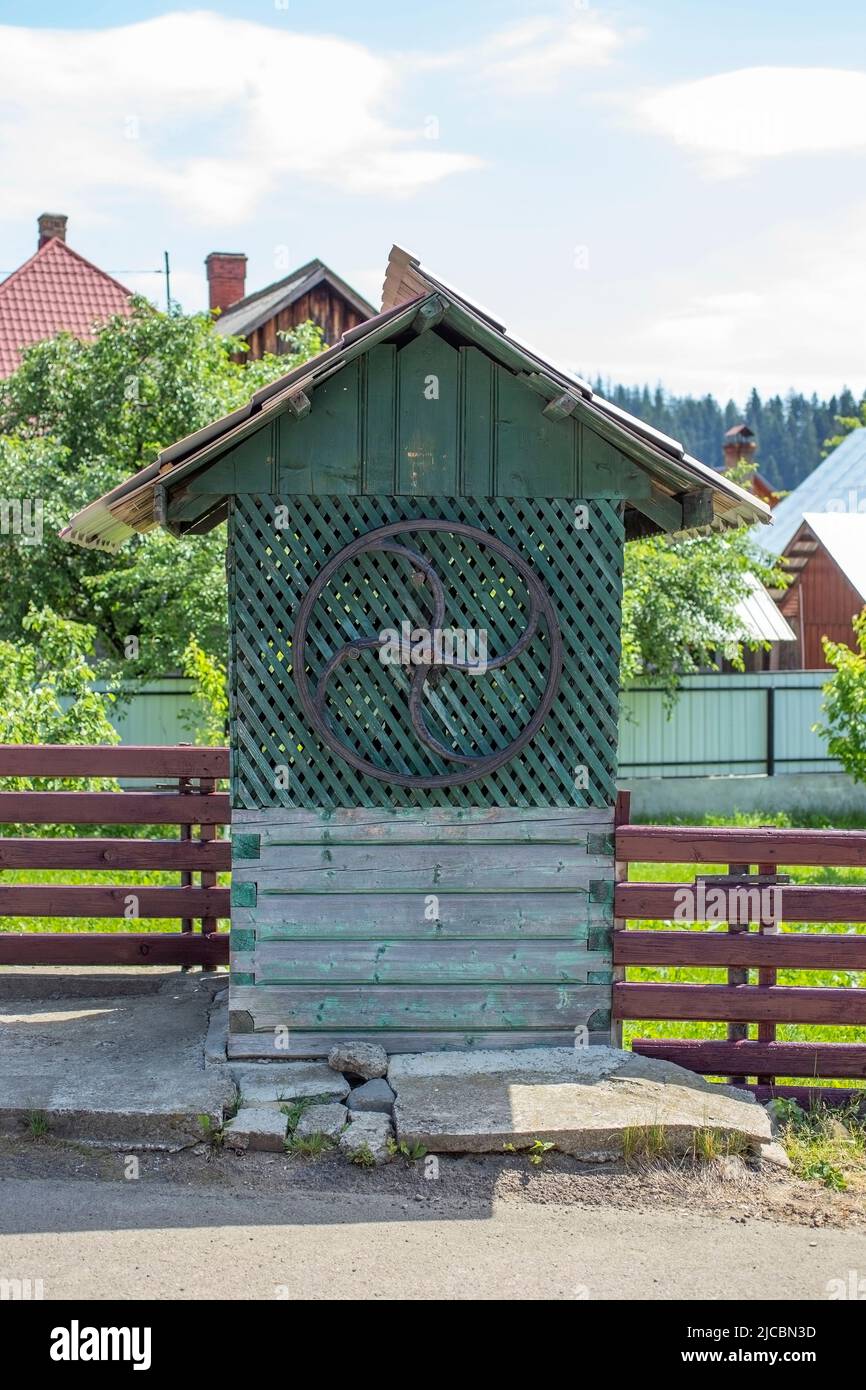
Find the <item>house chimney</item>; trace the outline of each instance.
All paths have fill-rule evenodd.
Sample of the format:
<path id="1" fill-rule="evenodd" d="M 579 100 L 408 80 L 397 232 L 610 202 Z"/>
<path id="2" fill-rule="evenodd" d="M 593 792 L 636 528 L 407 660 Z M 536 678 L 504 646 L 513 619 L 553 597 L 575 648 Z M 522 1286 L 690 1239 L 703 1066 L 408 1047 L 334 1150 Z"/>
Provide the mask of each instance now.
<path id="1" fill-rule="evenodd" d="M 67 216 L 63 214 L 49 213 L 42 213 L 38 219 L 38 248 L 42 247 L 49 239 L 56 238 L 65 242 L 66 236 Z"/>
<path id="2" fill-rule="evenodd" d="M 723 442 L 723 453 L 724 459 L 723 468 L 726 472 L 732 469 L 744 459 L 752 461 L 757 451 L 757 445 L 753 431 L 745 423 L 741 423 L 728 430 L 725 434 Z"/>
<path id="3" fill-rule="evenodd" d="M 208 255 L 205 261 L 209 293 L 209 309 L 223 311 L 244 298 L 247 257 L 241 253 L 227 253 L 213 252 Z"/>

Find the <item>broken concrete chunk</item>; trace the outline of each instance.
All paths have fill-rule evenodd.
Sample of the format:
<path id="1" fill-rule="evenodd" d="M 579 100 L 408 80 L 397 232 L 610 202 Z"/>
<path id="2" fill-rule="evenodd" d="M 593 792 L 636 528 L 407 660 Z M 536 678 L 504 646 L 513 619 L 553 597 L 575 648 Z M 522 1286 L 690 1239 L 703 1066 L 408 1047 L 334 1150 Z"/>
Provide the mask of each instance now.
<path id="1" fill-rule="evenodd" d="M 348 1110 L 355 1112 L 377 1112 L 386 1114 L 390 1116 L 395 1097 L 395 1094 L 388 1082 L 382 1078 L 378 1078 L 369 1081 L 351 1091 L 347 1100 Z"/>
<path id="2" fill-rule="evenodd" d="M 316 1134 L 321 1134 L 330 1139 L 338 1139 L 347 1122 L 348 1114 L 346 1106 L 341 1104 L 317 1104 L 310 1107 L 304 1111 L 294 1130 L 294 1137 L 301 1138 Z"/>
<path id="3" fill-rule="evenodd" d="M 368 1153 L 375 1165 L 386 1163 L 391 1157 L 388 1147 L 388 1141 L 393 1138 L 393 1130 L 390 1119 L 387 1115 L 373 1112 L 350 1112 L 351 1123 L 341 1136 L 339 1142 L 340 1149 L 349 1159 Z"/>
<path id="4" fill-rule="evenodd" d="M 233 1149 L 268 1151 L 283 1151 L 287 1125 L 287 1117 L 274 1106 L 242 1108 L 235 1117 L 225 1125 L 225 1143 Z"/>
<path id="5" fill-rule="evenodd" d="M 336 1045 L 330 1051 L 328 1057 L 328 1065 L 335 1070 L 349 1075 L 366 1079 L 384 1078 L 388 1069 L 388 1056 L 383 1047 L 377 1044 L 358 1041 L 346 1041 Z"/>
<path id="6" fill-rule="evenodd" d="M 239 1089 L 242 1107 L 283 1103 L 314 1096 L 323 1101 L 341 1101 L 348 1095 L 350 1087 L 347 1081 L 323 1062 L 301 1061 L 284 1063 L 271 1063 L 229 1068 Z"/>

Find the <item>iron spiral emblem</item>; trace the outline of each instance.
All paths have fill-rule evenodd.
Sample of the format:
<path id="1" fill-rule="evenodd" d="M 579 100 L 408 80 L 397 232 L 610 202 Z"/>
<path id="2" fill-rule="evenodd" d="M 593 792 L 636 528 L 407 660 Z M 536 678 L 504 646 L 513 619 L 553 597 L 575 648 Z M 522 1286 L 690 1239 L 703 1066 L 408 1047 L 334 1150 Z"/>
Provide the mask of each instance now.
<path id="1" fill-rule="evenodd" d="M 385 782 L 408 788 L 428 789 L 462 785 L 497 770 L 520 752 L 541 728 L 555 700 L 562 669 L 562 639 L 554 607 L 534 568 L 508 544 L 477 527 L 447 519 L 416 518 L 384 525 L 356 538 L 325 563 L 300 604 L 292 641 L 294 676 L 303 712 L 321 741 L 358 771 Z M 429 658 L 412 667 L 407 701 L 409 718 L 418 741 L 441 759 L 459 765 L 454 771 L 430 776 L 391 771 L 376 764 L 345 743 L 334 730 L 327 716 L 328 684 L 340 666 L 384 645 L 383 636 L 357 637 L 333 652 L 314 681 L 308 673 L 307 642 L 315 605 L 333 576 L 347 563 L 369 552 L 384 552 L 398 557 L 410 567 L 415 584 L 427 590 L 430 608 L 429 634 L 443 629 L 447 605 L 445 586 L 432 560 L 395 539 L 408 533 L 446 533 L 471 541 L 501 557 L 524 582 L 530 600 L 524 628 L 508 651 L 488 658 L 482 673 L 473 662 L 442 658 L 431 639 Z M 548 673 L 541 697 L 525 727 L 505 746 L 488 755 L 462 753 L 444 743 L 429 729 L 425 715 L 425 686 L 435 683 L 446 669 L 462 671 L 479 680 L 510 663 L 528 648 L 542 624 L 546 631 L 548 647 Z"/>

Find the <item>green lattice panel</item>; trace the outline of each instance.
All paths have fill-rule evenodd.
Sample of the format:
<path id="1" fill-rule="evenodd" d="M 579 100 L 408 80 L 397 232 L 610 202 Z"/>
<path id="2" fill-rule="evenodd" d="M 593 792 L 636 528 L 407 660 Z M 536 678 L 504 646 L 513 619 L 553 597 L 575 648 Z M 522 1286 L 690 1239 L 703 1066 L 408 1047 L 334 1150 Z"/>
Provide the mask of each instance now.
<path id="1" fill-rule="evenodd" d="M 280 498 L 257 495 L 234 497 L 230 519 L 232 654 L 233 795 L 236 807 L 580 806 L 612 804 L 615 792 L 623 523 L 617 503 L 587 501 L 588 527 L 575 527 L 575 500 L 378 497 Z M 490 552 L 451 534 L 412 532 L 412 518 L 439 517 L 465 522 L 500 538 L 533 563 L 555 606 L 563 638 L 564 662 L 558 693 L 548 719 L 527 748 L 492 774 L 461 786 L 426 790 L 406 789 L 358 773 L 338 755 L 321 746 L 305 724 L 292 675 L 292 633 L 297 606 L 325 561 L 360 534 L 405 518 L 407 530 L 397 539 L 429 557 L 445 583 L 449 625 L 487 629 L 490 657 L 511 647 L 523 627 L 529 600 L 522 580 Z M 499 671 L 475 675 L 448 671 L 427 694 L 428 726 L 446 745 L 471 755 L 493 753 L 519 734 L 541 697 L 547 676 L 550 644 L 541 629 L 525 652 Z M 409 721 L 406 702 L 408 679 L 402 667 L 384 665 L 371 653 L 342 667 L 329 686 L 328 716 L 340 739 L 381 767 L 428 776 L 455 770 L 418 741 Z M 336 573 L 316 604 L 307 647 L 308 668 L 314 680 L 336 648 L 409 620 L 416 627 L 428 622 L 424 590 L 413 585 L 408 565 L 393 554 L 367 552 Z M 291 523 L 278 530 L 281 506 Z"/>

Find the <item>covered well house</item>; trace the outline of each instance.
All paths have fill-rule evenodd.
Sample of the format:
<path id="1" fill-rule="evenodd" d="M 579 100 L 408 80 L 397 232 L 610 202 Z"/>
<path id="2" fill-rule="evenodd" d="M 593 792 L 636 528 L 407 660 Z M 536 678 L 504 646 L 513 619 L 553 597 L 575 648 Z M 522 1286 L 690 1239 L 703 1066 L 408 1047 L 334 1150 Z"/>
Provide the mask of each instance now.
<path id="1" fill-rule="evenodd" d="M 64 535 L 82 546 L 116 547 L 135 532 L 161 526 L 176 534 L 198 534 L 228 520 L 233 846 L 231 1055 L 249 1058 L 320 1055 L 339 1036 L 376 1038 L 390 1050 L 608 1039 L 610 1032 L 613 857 L 623 546 L 633 536 L 767 520 L 767 506 L 509 335 L 504 327 L 397 247 L 390 256 L 380 314 L 346 333 L 332 348 L 259 392 L 243 408 L 167 449 L 154 464 L 74 516 Z"/>

